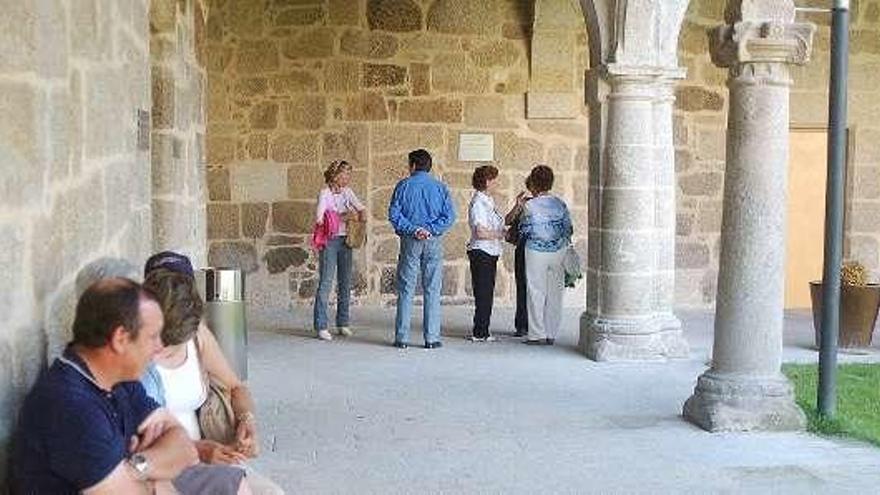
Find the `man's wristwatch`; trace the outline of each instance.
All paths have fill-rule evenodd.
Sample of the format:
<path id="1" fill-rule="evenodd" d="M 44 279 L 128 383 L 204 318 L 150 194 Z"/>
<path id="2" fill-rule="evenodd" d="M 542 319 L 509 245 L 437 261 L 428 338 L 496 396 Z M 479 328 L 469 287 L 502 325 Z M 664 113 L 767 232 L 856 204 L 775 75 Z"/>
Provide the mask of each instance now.
<path id="1" fill-rule="evenodd" d="M 146 457 L 141 453 L 133 453 L 128 459 L 128 463 L 134 470 L 139 481 L 146 481 L 148 478 L 149 463 Z"/>

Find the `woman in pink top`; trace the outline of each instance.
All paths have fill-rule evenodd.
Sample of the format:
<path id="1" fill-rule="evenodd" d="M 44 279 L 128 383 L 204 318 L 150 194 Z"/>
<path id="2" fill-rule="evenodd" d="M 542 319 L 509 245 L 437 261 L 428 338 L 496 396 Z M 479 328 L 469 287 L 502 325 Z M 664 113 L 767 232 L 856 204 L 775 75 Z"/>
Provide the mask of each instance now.
<path id="1" fill-rule="evenodd" d="M 352 271 L 352 249 L 346 245 L 346 226 L 343 220 L 335 236 L 329 239 L 325 247 L 319 251 L 319 282 L 315 298 L 313 323 L 318 337 L 323 340 L 332 340 L 332 336 L 328 328 L 328 317 L 327 313 L 328 299 L 334 277 L 337 278 L 336 330 L 340 336 L 352 336 L 349 324 L 349 312 Z M 360 221 L 364 220 L 365 207 L 356 196 L 352 189 L 348 186 L 351 179 L 351 166 L 345 161 L 335 161 L 323 172 L 327 186 L 320 191 L 317 204 L 316 223 L 320 225 L 324 222 L 326 212 L 333 211 L 343 218 L 350 214 L 356 214 Z"/>

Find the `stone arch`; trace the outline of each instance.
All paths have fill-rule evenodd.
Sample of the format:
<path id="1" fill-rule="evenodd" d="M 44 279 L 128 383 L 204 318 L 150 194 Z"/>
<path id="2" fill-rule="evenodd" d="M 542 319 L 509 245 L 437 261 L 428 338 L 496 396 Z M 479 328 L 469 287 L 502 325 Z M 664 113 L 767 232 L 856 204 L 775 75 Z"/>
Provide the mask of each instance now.
<path id="1" fill-rule="evenodd" d="M 580 0 L 581 8 L 584 16 L 588 34 L 588 49 L 590 56 L 590 64 L 592 68 L 601 63 L 602 60 L 606 60 L 611 37 L 609 31 L 609 22 L 610 14 L 608 8 L 610 4 L 608 1 L 600 0 Z"/>

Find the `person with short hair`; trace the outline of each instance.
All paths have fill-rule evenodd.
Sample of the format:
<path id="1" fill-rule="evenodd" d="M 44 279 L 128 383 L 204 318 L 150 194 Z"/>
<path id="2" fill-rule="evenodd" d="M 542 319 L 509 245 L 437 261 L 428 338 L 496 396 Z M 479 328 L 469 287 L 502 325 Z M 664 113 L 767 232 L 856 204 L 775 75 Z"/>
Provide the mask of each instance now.
<path id="1" fill-rule="evenodd" d="M 73 339 L 64 352 L 40 377 L 25 399 L 16 433 L 13 458 L 13 486 L 15 492 L 26 493 L 172 493 L 176 487 L 171 483 L 180 473 L 198 461 L 197 452 L 181 426 L 170 413 L 150 398 L 137 380 L 153 357 L 161 348 L 162 312 L 154 295 L 129 279 L 111 278 L 98 281 L 88 287 L 78 300 L 73 327 Z"/>
<path id="2" fill-rule="evenodd" d="M 502 253 L 502 240 L 504 236 L 504 221 L 497 211 L 491 193 L 497 188 L 499 169 L 490 165 L 476 167 L 472 176 L 472 184 L 474 191 L 469 204 L 468 219 L 471 235 L 467 248 L 475 306 L 471 339 L 475 342 L 490 342 L 495 340 L 489 330 L 494 298 L 494 293 L 498 258 Z"/>
<path id="3" fill-rule="evenodd" d="M 532 345 L 552 345 L 557 336 L 561 320 L 564 285 L 564 276 L 563 261 L 565 250 L 570 244 L 573 228 L 568 208 L 564 201 L 558 197 L 550 194 L 554 181 L 553 169 L 545 165 L 536 165 L 531 171 L 527 181 L 532 197 L 524 206 L 519 228 L 521 237 L 526 241 L 525 262 L 527 275 L 528 323 L 528 335 L 524 343 Z"/>
<path id="4" fill-rule="evenodd" d="M 505 223 L 510 232 L 507 239 L 515 245 L 514 260 L 514 270 L 516 298 L 514 325 L 515 330 L 514 337 L 525 337 L 528 332 L 527 287 L 527 277 L 525 263 L 525 239 L 519 236 L 519 224 L 525 203 L 532 197 L 528 191 L 529 187 L 528 180 L 525 180 L 526 190 L 519 192 L 515 198 L 514 204 L 505 216 Z"/>
<path id="5" fill-rule="evenodd" d="M 440 326 L 442 317 L 440 301 L 442 285 L 443 261 L 442 237 L 455 222 L 455 211 L 447 186 L 431 175 L 432 157 L 425 149 L 418 149 L 409 153 L 408 159 L 410 175 L 396 184 L 388 210 L 389 220 L 399 238 L 400 245 L 396 277 L 398 298 L 395 325 L 394 347 L 407 349 L 410 330 L 412 304 L 417 276 L 421 273 L 423 289 L 423 318 L 424 348 L 431 349 L 442 347 Z"/>
<path id="6" fill-rule="evenodd" d="M 319 192 L 316 215 L 316 223 L 320 225 L 324 224 L 327 211 L 339 216 L 338 230 L 326 240 L 326 244 L 319 252 L 319 281 L 315 296 L 313 311 L 313 325 L 319 339 L 329 341 L 333 338 L 328 328 L 328 317 L 327 313 L 329 293 L 336 277 L 337 294 L 335 324 L 338 335 L 348 337 L 352 335 L 350 324 L 350 303 L 352 280 L 352 248 L 346 244 L 347 231 L 344 216 L 355 214 L 362 223 L 365 219 L 365 208 L 349 185 L 351 178 L 351 165 L 343 160 L 332 162 L 324 172 L 326 186 Z"/>

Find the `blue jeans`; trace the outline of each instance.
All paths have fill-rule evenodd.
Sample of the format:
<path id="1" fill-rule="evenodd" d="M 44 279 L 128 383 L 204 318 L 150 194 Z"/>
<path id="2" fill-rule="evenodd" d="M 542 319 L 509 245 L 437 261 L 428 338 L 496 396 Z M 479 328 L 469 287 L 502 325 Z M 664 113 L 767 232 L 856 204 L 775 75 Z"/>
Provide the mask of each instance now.
<path id="1" fill-rule="evenodd" d="M 438 237 L 422 240 L 401 236 L 396 278 L 398 299 L 395 326 L 395 342 L 407 343 L 411 326 L 412 300 L 415 293 L 417 277 L 421 272 L 423 292 L 423 329 L 425 343 L 440 342 L 441 310 L 440 300 L 442 285 L 443 261 L 443 252 L 442 239 Z"/>
<path id="2" fill-rule="evenodd" d="M 319 258 L 319 281 L 314 303 L 314 310 L 313 323 L 316 331 L 328 329 L 328 321 L 327 310 L 329 294 L 333 284 L 334 276 L 337 280 L 336 327 L 349 326 L 349 312 L 352 274 L 352 250 L 345 243 L 345 237 L 335 237 L 329 240 L 325 248 L 320 251 Z"/>

